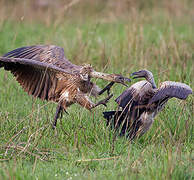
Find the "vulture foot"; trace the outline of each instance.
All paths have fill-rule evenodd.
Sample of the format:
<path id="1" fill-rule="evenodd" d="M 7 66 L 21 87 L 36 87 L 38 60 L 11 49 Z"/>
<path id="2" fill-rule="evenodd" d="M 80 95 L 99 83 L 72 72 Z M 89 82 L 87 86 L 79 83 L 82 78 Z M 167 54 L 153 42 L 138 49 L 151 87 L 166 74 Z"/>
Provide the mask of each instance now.
<path id="1" fill-rule="evenodd" d="M 95 104 L 93 108 L 94 108 L 102 104 L 102 105 L 107 106 L 106 104 L 107 104 L 109 100 L 113 97 L 113 94 L 110 95 L 106 98 L 100 101 L 96 104 Z"/>

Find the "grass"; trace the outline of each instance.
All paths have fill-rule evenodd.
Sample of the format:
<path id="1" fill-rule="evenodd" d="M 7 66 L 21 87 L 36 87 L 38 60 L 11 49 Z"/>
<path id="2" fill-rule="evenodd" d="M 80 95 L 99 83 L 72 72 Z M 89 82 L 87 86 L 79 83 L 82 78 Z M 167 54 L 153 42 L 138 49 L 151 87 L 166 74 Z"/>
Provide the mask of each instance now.
<path id="1" fill-rule="evenodd" d="M 116 137 L 107 127 L 102 115 L 102 111 L 116 108 L 115 102 L 111 100 L 107 108 L 98 107 L 93 114 L 75 104 L 68 109 L 69 115 L 65 115 L 59 122 L 55 132 L 51 129 L 50 124 L 54 116 L 56 104 L 41 101 L 26 95 L 10 73 L 0 69 L 0 173 L 0 179 L 127 179 L 194 179 L 193 160 L 194 156 L 193 151 L 194 146 L 193 129 L 193 95 L 184 102 L 173 98 L 165 108 L 156 118 L 151 130 L 144 136 L 132 143 L 123 138 Z M 161 12 L 155 12 L 154 16 L 139 16 L 139 18 L 120 18 L 106 21 L 102 18 L 90 18 L 86 21 L 74 20 L 51 24 L 12 20 L 0 21 L 0 51 L 1 55 L 15 48 L 35 44 L 54 44 L 64 47 L 66 57 L 76 64 L 90 63 L 99 71 L 121 73 L 128 76 L 132 72 L 140 69 L 147 68 L 153 72 L 157 83 L 167 80 L 185 82 L 193 88 L 194 84 L 193 78 L 194 74 L 193 54 L 194 40 L 192 19 L 186 16 L 173 17 Z M 113 89 L 115 98 L 126 88 L 116 84 Z M 102 87 L 107 83 L 99 80 L 97 84 Z"/>

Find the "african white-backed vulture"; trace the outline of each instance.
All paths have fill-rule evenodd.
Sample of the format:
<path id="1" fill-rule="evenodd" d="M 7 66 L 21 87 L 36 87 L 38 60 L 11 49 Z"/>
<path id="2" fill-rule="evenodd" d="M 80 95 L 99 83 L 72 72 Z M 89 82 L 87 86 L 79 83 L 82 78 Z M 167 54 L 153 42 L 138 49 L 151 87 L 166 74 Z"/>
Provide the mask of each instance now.
<path id="1" fill-rule="evenodd" d="M 43 100 L 53 101 L 58 103 L 58 104 L 53 124 L 55 128 L 59 114 L 66 110 L 66 108 L 75 103 L 77 103 L 89 110 L 101 104 L 105 105 L 112 96 L 111 94 L 105 99 L 95 104 L 89 99 L 89 95 L 96 96 L 102 94 L 105 90 L 109 91 L 110 87 L 115 83 L 113 82 L 124 84 L 127 81 L 131 80 L 120 75 L 114 74 L 107 74 L 95 71 L 90 65 L 80 66 L 73 64 L 65 58 L 63 48 L 52 45 L 38 45 L 32 46 L 19 48 L 7 53 L 2 57 L 0 57 L 0 69 L 2 66 L 6 70 L 10 71 L 15 77 L 25 91 L 30 95 L 37 98 L 41 98 Z M 111 82 L 105 89 L 101 90 L 95 83 L 91 82 L 91 78 L 100 78 Z"/>
<path id="2" fill-rule="evenodd" d="M 136 137 L 141 136 L 148 131 L 152 124 L 156 115 L 161 111 L 169 99 L 175 97 L 179 99 L 186 99 L 190 93 L 192 95 L 192 89 L 187 85 L 183 83 L 178 82 L 166 81 L 160 84 L 160 88 L 156 88 L 154 78 L 151 72 L 147 70 L 140 70 L 142 71 L 135 72 L 131 74 L 135 78 L 139 78 L 143 77 L 147 80 L 140 81 L 134 84 L 123 92 L 115 101 L 118 103 L 118 111 L 114 111 L 104 112 L 104 116 L 107 120 L 107 125 L 119 132 L 121 136 L 125 135 L 127 137 L 131 140 Z"/>

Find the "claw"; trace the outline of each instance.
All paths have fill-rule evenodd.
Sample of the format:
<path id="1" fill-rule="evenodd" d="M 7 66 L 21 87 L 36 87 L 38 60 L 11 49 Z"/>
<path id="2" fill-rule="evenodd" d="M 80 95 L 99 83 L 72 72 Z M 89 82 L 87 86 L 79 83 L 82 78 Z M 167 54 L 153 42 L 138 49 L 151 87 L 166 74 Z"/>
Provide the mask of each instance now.
<path id="1" fill-rule="evenodd" d="M 64 109 L 64 112 L 68 115 L 70 114 Z"/>
<path id="2" fill-rule="evenodd" d="M 101 104 L 104 105 L 106 107 L 108 106 L 104 103 Z"/>
<path id="3" fill-rule="evenodd" d="M 106 104 L 107 104 L 109 100 L 113 97 L 113 94 L 110 95 L 106 98 L 100 101 L 96 104 L 95 104 L 93 108 L 94 108 L 102 104 L 102 105 L 107 106 Z"/>

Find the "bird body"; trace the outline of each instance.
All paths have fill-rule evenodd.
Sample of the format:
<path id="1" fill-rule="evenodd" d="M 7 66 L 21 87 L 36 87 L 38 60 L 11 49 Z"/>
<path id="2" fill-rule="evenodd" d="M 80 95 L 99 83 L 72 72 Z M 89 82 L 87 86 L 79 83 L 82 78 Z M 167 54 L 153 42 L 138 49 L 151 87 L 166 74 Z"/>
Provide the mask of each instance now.
<path id="1" fill-rule="evenodd" d="M 45 69 L 39 68 L 35 65 L 36 66 L 31 66 L 24 64 L 18 64 L 18 59 L 12 64 L 5 62 L 4 66 L 6 70 L 10 70 L 14 75 L 16 79 L 28 94 L 42 99 L 43 100 L 47 100 L 57 102 L 61 101 L 65 109 L 71 104 L 75 103 L 76 99 L 76 94 L 81 94 L 81 95 L 89 93 L 91 91 L 93 83 L 89 81 L 85 81 L 81 79 L 79 72 L 81 71 L 81 66 L 74 65 L 64 57 L 62 48 L 57 47 L 53 46 L 36 46 L 32 47 L 20 48 L 6 54 L 4 57 L 15 58 L 21 58 L 30 59 L 31 61 L 35 61 L 45 63 Z M 56 72 L 54 69 L 47 67 L 47 64 L 51 64 L 57 66 L 55 67 L 62 69 L 67 71 L 65 72 L 60 70 Z M 67 94 L 69 95 L 67 99 Z M 66 96 L 63 95 L 66 93 Z"/>
<path id="2" fill-rule="evenodd" d="M 108 92 L 110 88 L 115 82 L 120 83 L 125 85 L 125 81 L 129 81 L 129 79 L 117 74 L 108 74 L 94 71 L 94 69 L 89 65 L 80 66 L 72 63 L 65 58 L 63 48 L 57 46 L 51 45 L 38 45 L 34 46 L 31 46 L 19 48 L 7 53 L 2 57 L 0 57 L 0 69 L 2 66 L 6 70 L 10 71 L 14 75 L 16 79 L 26 92 L 36 98 L 40 98 L 44 100 L 52 101 L 58 103 L 57 111 L 55 117 L 55 126 L 59 113 L 66 110 L 66 108 L 75 103 L 79 104 L 84 107 L 90 110 L 98 105 L 107 103 L 107 101 L 113 96 L 111 95 L 105 99 L 96 104 L 93 103 L 89 98 L 90 95 L 95 96 L 100 95 L 102 91 L 96 84 L 91 81 L 91 78 L 100 78 L 111 82 L 111 86 L 109 85 L 107 89 Z"/>
<path id="3" fill-rule="evenodd" d="M 143 77 L 147 79 L 142 81 L 137 82 L 127 89 L 115 100 L 118 105 L 118 110 L 114 111 L 104 112 L 104 116 L 107 120 L 107 125 L 111 125 L 112 128 L 120 132 L 119 135 L 125 135 L 131 140 L 146 133 L 152 125 L 154 121 L 155 116 L 164 108 L 166 104 L 169 99 L 175 97 L 179 99 L 186 99 L 190 93 L 192 95 L 192 89 L 187 85 L 183 83 L 178 82 L 166 81 L 160 84 L 160 88 L 156 88 L 155 81 L 154 81 L 152 73 L 146 70 L 144 70 L 137 72 L 133 73 L 132 75 L 138 75 L 134 78 Z"/>

